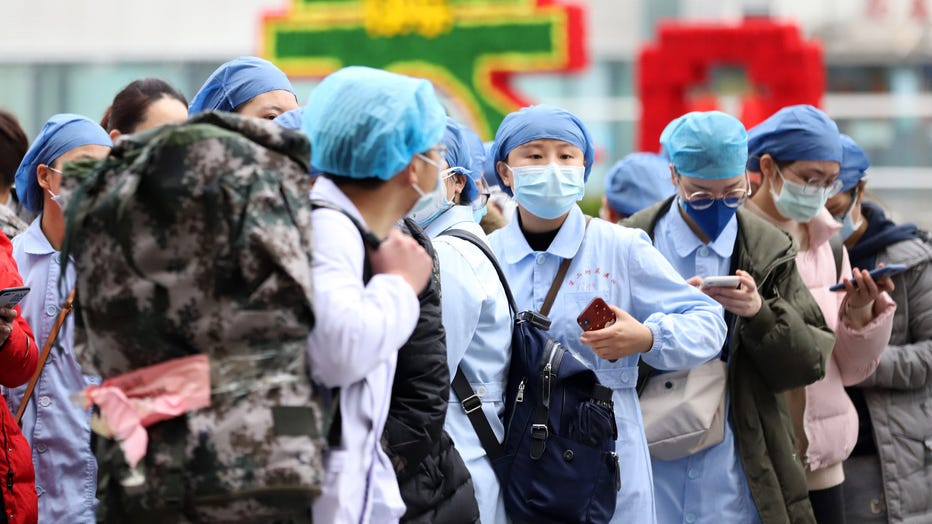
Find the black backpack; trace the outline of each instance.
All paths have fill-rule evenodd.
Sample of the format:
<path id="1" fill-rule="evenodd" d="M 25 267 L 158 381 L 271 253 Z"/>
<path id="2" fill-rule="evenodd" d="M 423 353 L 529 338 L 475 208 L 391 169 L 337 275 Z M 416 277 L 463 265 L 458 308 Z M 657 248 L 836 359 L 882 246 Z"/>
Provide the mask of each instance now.
<path id="1" fill-rule="evenodd" d="M 514 316 L 512 354 L 505 392 L 505 438 L 499 443 L 481 409 L 482 401 L 474 392 L 461 367 L 457 369 L 452 386 L 471 422 L 500 482 L 507 514 L 515 522 L 558 522 L 601 523 L 610 521 L 615 509 L 617 492 L 620 488 L 620 468 L 615 448 L 617 435 L 611 389 L 600 384 L 596 374 L 569 350 L 548 336 L 550 321 L 544 314 L 533 311 L 518 311 L 513 296 L 495 256 L 484 242 L 474 235 L 463 230 L 448 230 L 442 233 L 471 243 L 483 252 L 496 269 Z M 565 259 L 549 294 L 554 296 L 568 268 L 570 260 Z M 549 304 L 545 304 L 544 313 L 549 312 Z"/>

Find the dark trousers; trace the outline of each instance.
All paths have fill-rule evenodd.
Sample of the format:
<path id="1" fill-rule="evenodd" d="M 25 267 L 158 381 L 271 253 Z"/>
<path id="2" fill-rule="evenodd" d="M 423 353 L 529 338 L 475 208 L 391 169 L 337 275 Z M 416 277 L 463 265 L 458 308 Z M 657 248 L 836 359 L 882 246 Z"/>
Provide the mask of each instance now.
<path id="1" fill-rule="evenodd" d="M 844 463 L 845 478 L 844 489 L 845 513 L 847 521 L 853 524 L 884 524 L 888 523 L 880 462 L 877 455 L 851 456 Z"/>
<path id="2" fill-rule="evenodd" d="M 844 509 L 844 491 L 843 489 L 844 483 L 830 488 L 819 490 L 809 491 L 809 496 L 816 520 L 818 524 L 846 524 Z"/>

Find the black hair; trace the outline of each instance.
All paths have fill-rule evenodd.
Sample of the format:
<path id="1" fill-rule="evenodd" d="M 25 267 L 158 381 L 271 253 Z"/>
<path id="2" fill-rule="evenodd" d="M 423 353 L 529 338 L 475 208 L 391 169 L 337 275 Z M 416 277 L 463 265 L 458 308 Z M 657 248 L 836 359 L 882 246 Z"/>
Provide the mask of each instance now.
<path id="1" fill-rule="evenodd" d="M 115 97 L 112 104 L 105 114 L 101 125 L 108 131 L 117 130 L 122 133 L 133 133 L 145 117 L 145 113 L 151 104 L 162 98 L 168 98 L 180 101 L 186 108 L 188 105 L 187 100 L 178 90 L 163 80 L 155 78 L 147 78 L 134 81 L 121 90 Z"/>

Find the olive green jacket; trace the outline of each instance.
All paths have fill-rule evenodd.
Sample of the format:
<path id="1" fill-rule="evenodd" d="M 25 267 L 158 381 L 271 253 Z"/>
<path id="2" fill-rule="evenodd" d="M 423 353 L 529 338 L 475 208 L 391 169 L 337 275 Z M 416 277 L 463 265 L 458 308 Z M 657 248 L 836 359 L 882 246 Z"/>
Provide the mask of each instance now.
<path id="1" fill-rule="evenodd" d="M 753 318 L 737 318 L 729 330 L 731 354 L 728 365 L 729 390 L 731 395 L 730 414 L 738 450 L 751 492 L 763 524 L 814 523 L 803 466 L 797 458 L 795 440 L 783 392 L 813 383 L 822 378 L 834 346 L 834 335 L 826 325 L 822 313 L 796 270 L 796 246 L 787 234 L 744 209 L 738 209 L 738 232 L 732 259 L 732 272 L 740 268 L 753 276 L 762 298 L 762 308 Z M 621 224 L 642 229 L 652 237 L 658 219 L 671 210 L 672 198 L 634 214 Z"/>

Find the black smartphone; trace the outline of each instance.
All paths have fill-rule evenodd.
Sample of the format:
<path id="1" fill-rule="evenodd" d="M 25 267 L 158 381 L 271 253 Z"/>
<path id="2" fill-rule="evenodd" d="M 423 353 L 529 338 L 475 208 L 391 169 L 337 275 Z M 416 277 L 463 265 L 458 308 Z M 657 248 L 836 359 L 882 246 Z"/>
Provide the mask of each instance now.
<path id="1" fill-rule="evenodd" d="M 27 295 L 31 288 L 23 286 L 24 287 L 5 288 L 7 289 L 0 290 L 0 308 L 12 308 L 16 305 Z"/>
<path id="2" fill-rule="evenodd" d="M 872 279 L 876 281 L 881 278 L 896 275 L 908 269 L 907 266 L 900 264 L 893 264 L 874 269 L 869 272 Z M 845 289 L 844 282 L 839 283 L 830 287 L 830 291 L 841 291 Z M 855 283 L 855 279 L 851 279 L 851 283 Z"/>

